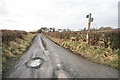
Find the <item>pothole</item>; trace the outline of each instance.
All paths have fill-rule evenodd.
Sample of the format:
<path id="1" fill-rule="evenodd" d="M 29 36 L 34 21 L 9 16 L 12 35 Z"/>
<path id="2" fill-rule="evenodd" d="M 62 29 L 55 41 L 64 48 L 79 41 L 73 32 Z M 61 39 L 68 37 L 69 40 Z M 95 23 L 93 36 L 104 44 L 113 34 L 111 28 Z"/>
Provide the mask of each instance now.
<path id="1" fill-rule="evenodd" d="M 25 63 L 25 66 L 29 68 L 36 68 L 36 69 L 40 68 L 43 63 L 44 59 L 39 57 L 36 57 L 31 59 Z"/>

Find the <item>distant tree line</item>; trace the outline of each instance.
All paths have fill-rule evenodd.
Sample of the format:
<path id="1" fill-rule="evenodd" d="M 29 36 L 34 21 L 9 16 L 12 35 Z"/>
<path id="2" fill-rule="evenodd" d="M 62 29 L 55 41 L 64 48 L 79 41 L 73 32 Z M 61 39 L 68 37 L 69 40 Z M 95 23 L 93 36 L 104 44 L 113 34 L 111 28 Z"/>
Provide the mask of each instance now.
<path id="1" fill-rule="evenodd" d="M 39 28 L 37 32 L 39 33 L 46 32 L 68 32 L 72 31 L 72 30 L 68 28 L 66 29 L 59 29 L 53 28 L 41 27 L 40 30 Z M 101 27 L 97 29 L 93 28 L 91 28 L 91 31 L 96 31 L 107 30 L 111 30 L 113 28 L 111 27 Z M 88 29 L 84 28 L 80 31 L 88 31 L 86 30 Z"/>
<path id="2" fill-rule="evenodd" d="M 92 31 L 98 31 L 107 30 L 111 30 L 113 28 L 111 27 L 103 27 L 103 26 L 97 29 L 93 28 L 89 29 Z M 81 30 L 83 31 L 87 31 L 87 29 L 85 28 L 83 29 Z"/>
<path id="3" fill-rule="evenodd" d="M 42 28 L 38 29 L 37 33 L 38 31 L 38 33 L 47 32 L 67 32 L 72 30 L 68 29 L 57 29 L 53 28 L 41 27 Z"/>

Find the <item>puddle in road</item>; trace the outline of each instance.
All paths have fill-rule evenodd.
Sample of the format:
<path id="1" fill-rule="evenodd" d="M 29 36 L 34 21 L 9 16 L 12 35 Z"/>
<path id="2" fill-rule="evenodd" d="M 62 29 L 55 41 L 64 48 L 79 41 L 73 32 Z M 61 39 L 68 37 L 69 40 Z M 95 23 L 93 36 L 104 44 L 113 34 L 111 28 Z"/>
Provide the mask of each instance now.
<path id="1" fill-rule="evenodd" d="M 31 59 L 25 63 L 25 66 L 29 68 L 36 68 L 36 69 L 40 68 L 43 63 L 44 59 L 39 57 L 36 57 Z"/>

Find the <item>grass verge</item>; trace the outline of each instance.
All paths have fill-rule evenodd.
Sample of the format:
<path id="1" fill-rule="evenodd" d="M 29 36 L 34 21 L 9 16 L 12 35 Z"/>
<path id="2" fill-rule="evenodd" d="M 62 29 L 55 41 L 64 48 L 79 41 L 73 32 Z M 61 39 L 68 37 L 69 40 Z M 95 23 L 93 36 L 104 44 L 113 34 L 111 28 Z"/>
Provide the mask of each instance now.
<path id="1" fill-rule="evenodd" d="M 41 37 L 42 44 L 45 50 L 47 50 L 47 47 L 45 42 Z"/>
<path id="2" fill-rule="evenodd" d="M 2 44 L 2 53 L 3 51 L 2 58 L 2 65 L 3 63 L 2 68 L 2 72 L 4 73 L 8 71 L 16 60 L 21 57 L 21 56 L 26 50 L 30 45 L 32 41 L 36 34 L 28 33 L 26 34 L 28 35 L 23 35 L 23 38 L 22 39 L 18 38 L 17 38 L 14 40 L 9 42 L 9 44 Z"/>

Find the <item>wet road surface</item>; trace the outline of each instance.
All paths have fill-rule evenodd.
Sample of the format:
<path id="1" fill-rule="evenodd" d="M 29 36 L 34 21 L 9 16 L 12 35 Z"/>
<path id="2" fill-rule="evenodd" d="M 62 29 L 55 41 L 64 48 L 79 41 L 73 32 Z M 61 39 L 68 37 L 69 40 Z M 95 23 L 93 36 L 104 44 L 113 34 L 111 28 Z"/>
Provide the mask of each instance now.
<path id="1" fill-rule="evenodd" d="M 23 54 L 21 58 L 17 61 L 16 62 L 14 67 L 7 73 L 2 77 L 4 78 L 118 78 L 118 70 L 114 69 L 110 67 L 95 63 L 89 61 L 65 49 L 57 45 L 53 42 L 47 38 L 40 34 L 38 34 L 33 41 L 32 45 L 29 47 L 28 51 Z M 47 50 L 45 50 L 42 44 L 41 39 L 42 38 L 44 40 L 47 46 Z"/>

